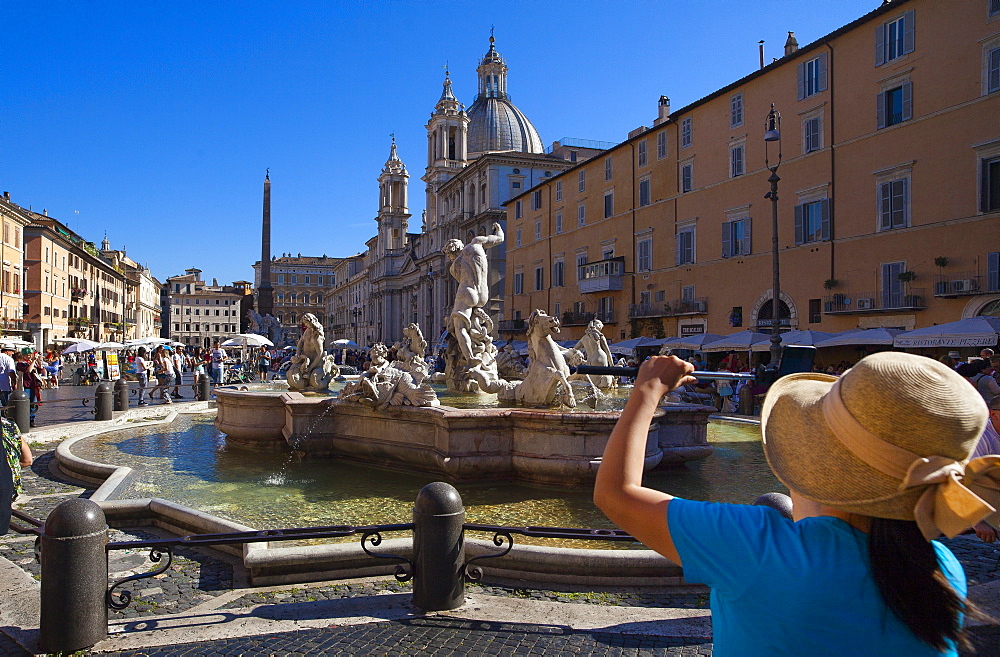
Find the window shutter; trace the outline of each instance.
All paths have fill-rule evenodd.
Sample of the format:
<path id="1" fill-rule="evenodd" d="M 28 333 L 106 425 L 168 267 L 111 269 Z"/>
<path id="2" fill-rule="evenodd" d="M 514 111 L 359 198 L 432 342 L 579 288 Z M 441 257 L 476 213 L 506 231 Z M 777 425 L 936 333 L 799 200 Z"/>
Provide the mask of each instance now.
<path id="1" fill-rule="evenodd" d="M 991 51 L 989 55 L 988 88 L 988 92 L 991 93 L 1000 90 L 1000 47 Z"/>
<path id="2" fill-rule="evenodd" d="M 909 196 L 908 185 L 909 179 L 905 178 L 899 181 L 900 188 L 901 205 L 900 220 L 897 227 L 905 227 L 910 224 L 909 213 Z"/>
<path id="3" fill-rule="evenodd" d="M 884 24 L 876 27 L 875 32 L 875 66 L 878 67 L 885 63 L 885 33 L 886 27 Z"/>
<path id="4" fill-rule="evenodd" d="M 821 53 L 817 59 L 818 76 L 817 91 L 823 91 L 827 89 L 827 53 Z"/>
<path id="5" fill-rule="evenodd" d="M 794 208 L 794 220 L 795 242 L 797 244 L 802 244 L 804 241 L 804 227 L 803 225 L 804 205 L 796 205 Z"/>
<path id="6" fill-rule="evenodd" d="M 981 203 L 980 212 L 988 212 L 990 209 L 990 168 L 991 161 L 984 159 L 980 159 L 981 173 L 981 179 L 980 183 L 981 197 Z"/>
<path id="7" fill-rule="evenodd" d="M 797 99 L 802 100 L 805 96 L 805 63 L 800 63 L 797 67 Z"/>
<path id="8" fill-rule="evenodd" d="M 988 253 L 987 274 L 987 280 L 988 290 L 993 291 L 1000 290 L 1000 252 Z"/>
<path id="9" fill-rule="evenodd" d="M 914 51 L 915 43 L 915 10 L 910 10 L 904 13 L 903 28 L 904 28 L 903 37 L 903 54 L 909 53 Z"/>
<path id="10" fill-rule="evenodd" d="M 879 224 L 880 230 L 886 230 L 892 228 L 890 207 L 891 199 L 891 183 L 883 183 L 878 186 L 878 194 L 877 205 L 880 219 Z"/>
<path id="11" fill-rule="evenodd" d="M 877 129 L 883 129 L 886 125 L 886 95 L 884 92 L 877 95 Z"/>
<path id="12" fill-rule="evenodd" d="M 675 256 L 675 265 L 678 266 L 682 264 L 682 257 L 683 249 L 682 245 L 683 237 L 683 233 L 677 233 L 676 237 Z"/>
<path id="13" fill-rule="evenodd" d="M 902 98 L 902 121 L 910 120 L 912 117 L 912 82 L 903 83 L 901 92 Z"/>
<path id="14" fill-rule="evenodd" d="M 749 255 L 751 252 L 751 218 L 747 216 L 744 220 L 744 236 L 742 240 L 742 244 L 741 255 Z"/>
<path id="15" fill-rule="evenodd" d="M 830 207 L 830 199 L 825 199 L 821 201 L 821 240 L 831 240 Z"/>
<path id="16" fill-rule="evenodd" d="M 722 257 L 727 258 L 733 255 L 732 250 L 732 230 L 733 222 L 724 222 L 722 225 Z"/>

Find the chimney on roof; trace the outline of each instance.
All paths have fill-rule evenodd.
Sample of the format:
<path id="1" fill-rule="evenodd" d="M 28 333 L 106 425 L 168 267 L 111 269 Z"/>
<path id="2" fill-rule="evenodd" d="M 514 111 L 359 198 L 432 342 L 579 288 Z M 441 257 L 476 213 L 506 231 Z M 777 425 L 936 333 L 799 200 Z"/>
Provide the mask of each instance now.
<path id="1" fill-rule="evenodd" d="M 665 95 L 661 95 L 658 102 L 658 117 L 654 121 L 653 125 L 655 126 L 664 122 L 669 118 L 670 112 L 670 99 Z"/>
<path id="2" fill-rule="evenodd" d="M 43 208 L 43 215 L 47 217 L 48 216 L 46 208 Z"/>
<path id="3" fill-rule="evenodd" d="M 758 43 L 759 49 L 759 65 L 762 70 L 765 66 L 764 59 L 765 59 L 764 54 L 764 45 L 765 41 L 761 39 Z"/>
<path id="4" fill-rule="evenodd" d="M 212 282 L 213 287 L 218 287 L 218 279 L 214 277 L 213 278 L 213 284 Z"/>
<path id="5" fill-rule="evenodd" d="M 798 49 L 798 43 L 794 35 L 794 31 L 789 31 L 787 39 L 784 46 L 784 51 L 785 57 L 797 51 Z"/>
<path id="6" fill-rule="evenodd" d="M 4 191 L 3 195 L 5 200 L 9 201 L 10 199 L 10 195 L 9 191 Z"/>

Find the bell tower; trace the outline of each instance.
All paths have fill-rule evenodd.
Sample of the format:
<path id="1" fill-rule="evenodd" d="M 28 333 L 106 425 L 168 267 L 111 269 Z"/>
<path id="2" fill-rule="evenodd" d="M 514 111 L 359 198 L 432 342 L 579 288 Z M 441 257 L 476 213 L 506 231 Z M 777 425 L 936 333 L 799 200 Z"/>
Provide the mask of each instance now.
<path id="1" fill-rule="evenodd" d="M 458 170 L 465 167 L 468 162 L 468 152 L 467 148 L 469 119 L 462 104 L 458 102 L 453 92 L 449 73 L 447 69 L 442 94 L 426 126 L 428 138 L 427 165 L 423 179 L 426 184 L 426 228 L 430 229 L 437 226 L 440 218 L 440 213 L 435 192 L 439 185 L 453 177 Z"/>
<path id="2" fill-rule="evenodd" d="M 379 185 L 378 239 L 379 251 L 383 254 L 387 251 L 401 250 L 405 245 L 409 219 L 407 193 L 409 175 L 404 165 L 398 156 L 396 143 L 393 135 L 389 157 L 378 179 Z"/>

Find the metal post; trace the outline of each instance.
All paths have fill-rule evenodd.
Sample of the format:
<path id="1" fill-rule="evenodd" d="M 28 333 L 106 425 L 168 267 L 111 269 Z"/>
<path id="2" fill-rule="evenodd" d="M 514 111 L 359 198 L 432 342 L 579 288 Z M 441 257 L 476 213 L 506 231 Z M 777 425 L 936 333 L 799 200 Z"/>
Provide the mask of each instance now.
<path id="1" fill-rule="evenodd" d="M 8 402 L 12 409 L 12 419 L 18 427 L 21 433 L 30 433 L 30 395 L 24 390 L 19 388 L 11 393 Z"/>
<path id="2" fill-rule="evenodd" d="M 464 604 L 464 568 L 465 564 L 464 535 L 465 510 L 459 492 L 452 486 L 443 482 L 434 482 L 423 487 L 416 498 L 413 514 L 413 558 L 414 564 L 412 605 L 427 611 L 439 611 L 455 609 Z"/>
<path id="3" fill-rule="evenodd" d="M 793 515 L 793 505 L 790 497 L 781 493 L 771 492 L 760 496 L 754 500 L 753 505 L 766 506 L 775 509 L 784 517 L 789 520 L 794 520 Z"/>
<path id="4" fill-rule="evenodd" d="M 778 183 L 780 179 L 777 175 L 775 166 L 769 178 L 771 185 L 770 198 L 772 206 L 772 228 L 773 232 L 772 241 L 773 252 L 772 257 L 773 292 L 772 303 L 772 332 L 770 338 L 770 361 L 769 366 L 773 369 L 777 369 L 781 355 L 780 314 L 780 287 L 779 264 L 778 215 Z"/>
<path id="5" fill-rule="evenodd" d="M 108 382 L 102 382 L 96 386 L 95 393 L 95 420 L 109 420 L 113 419 L 113 399 L 114 395 L 112 385 Z"/>
<path id="6" fill-rule="evenodd" d="M 42 651 L 52 653 L 68 653 L 89 647 L 107 637 L 108 614 L 105 597 L 108 579 L 108 565 L 105 547 L 107 540 L 107 526 L 104 513 L 96 503 L 87 499 L 77 498 L 60 503 L 47 517 L 40 540 L 41 550 L 41 580 L 40 647 Z"/>
<path id="7" fill-rule="evenodd" d="M 128 410 L 129 404 L 129 389 L 127 380 L 123 376 L 115 382 L 114 389 L 114 411 L 123 411 Z"/>
<path id="8" fill-rule="evenodd" d="M 211 397 L 211 379 L 207 374 L 201 373 L 198 377 L 198 393 L 197 397 L 199 401 L 209 401 Z"/>

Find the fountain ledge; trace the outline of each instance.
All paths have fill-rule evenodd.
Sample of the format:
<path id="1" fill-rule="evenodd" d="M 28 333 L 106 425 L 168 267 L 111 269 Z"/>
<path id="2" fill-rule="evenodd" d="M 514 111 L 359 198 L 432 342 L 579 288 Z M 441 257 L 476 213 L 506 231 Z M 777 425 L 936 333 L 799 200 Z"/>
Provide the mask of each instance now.
<path id="1" fill-rule="evenodd" d="M 265 394 L 221 388 L 216 391 L 218 410 L 215 426 L 233 443 L 258 449 L 295 449 L 311 457 L 347 459 L 384 468 L 423 472 L 456 483 L 489 479 L 573 487 L 593 482 L 608 438 L 620 412 L 566 412 L 548 409 L 514 408 L 462 409 L 445 406 L 430 407 L 392 406 L 380 411 L 359 403 L 292 392 Z M 711 408 L 674 403 L 657 410 L 649 429 L 645 455 L 645 468 L 703 458 L 713 451 L 707 440 L 707 420 Z"/>

